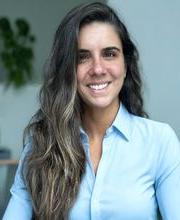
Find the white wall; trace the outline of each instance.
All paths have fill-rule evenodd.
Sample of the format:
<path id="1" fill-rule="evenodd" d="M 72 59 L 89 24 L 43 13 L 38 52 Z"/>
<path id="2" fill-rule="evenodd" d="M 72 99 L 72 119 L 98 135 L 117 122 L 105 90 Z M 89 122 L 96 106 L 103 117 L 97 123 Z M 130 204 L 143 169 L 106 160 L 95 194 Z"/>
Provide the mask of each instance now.
<path id="1" fill-rule="evenodd" d="M 143 67 L 143 77 L 145 81 L 145 96 L 146 108 L 152 119 L 167 122 L 173 127 L 180 139 L 180 66 L 179 68 L 180 60 L 180 30 L 179 26 L 180 18 L 180 1 L 176 0 L 167 1 L 161 0 L 156 1 L 156 0 L 147 1 L 141 0 L 136 1 L 128 0 L 109 0 L 108 3 L 117 10 L 127 26 L 130 33 L 138 48 L 140 53 L 141 63 Z"/>

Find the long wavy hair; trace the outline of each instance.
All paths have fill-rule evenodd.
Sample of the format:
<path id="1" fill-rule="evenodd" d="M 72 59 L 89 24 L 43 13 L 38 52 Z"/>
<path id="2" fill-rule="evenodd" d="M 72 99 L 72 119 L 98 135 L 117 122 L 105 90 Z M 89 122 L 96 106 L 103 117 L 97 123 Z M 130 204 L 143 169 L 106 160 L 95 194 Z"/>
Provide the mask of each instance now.
<path id="1" fill-rule="evenodd" d="M 51 53 L 45 68 L 44 81 L 40 91 L 40 108 L 34 116 L 25 130 L 24 137 L 31 136 L 31 150 L 26 156 L 23 166 L 23 176 L 29 193 L 32 200 L 34 215 L 34 219 L 45 220 L 67 219 L 69 211 L 73 205 L 77 196 L 82 177 L 85 172 L 85 164 L 86 158 L 80 136 L 80 132 L 81 120 L 83 112 L 83 105 L 77 91 L 77 81 L 76 74 L 77 64 L 78 38 L 80 29 L 85 25 L 95 21 L 108 23 L 114 26 L 122 43 L 127 72 L 124 84 L 119 95 L 121 101 L 125 106 L 129 112 L 135 115 L 146 117 L 147 115 L 143 108 L 143 101 L 141 93 L 141 80 L 138 65 L 138 52 L 134 44 L 131 40 L 128 32 L 125 26 L 113 10 L 113 9 L 103 3 L 95 2 L 97 3 L 85 4 L 81 5 L 71 10 L 65 17 L 60 24 L 56 32 Z"/>

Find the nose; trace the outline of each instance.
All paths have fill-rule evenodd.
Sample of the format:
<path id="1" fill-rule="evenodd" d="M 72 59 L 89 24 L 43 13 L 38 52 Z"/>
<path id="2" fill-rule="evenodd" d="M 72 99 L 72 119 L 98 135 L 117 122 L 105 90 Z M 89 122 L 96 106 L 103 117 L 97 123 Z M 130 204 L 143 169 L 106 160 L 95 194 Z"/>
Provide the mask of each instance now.
<path id="1" fill-rule="evenodd" d="M 97 58 L 94 58 L 92 65 L 92 70 L 94 75 L 95 74 L 100 75 L 106 73 L 104 72 L 105 70 L 104 64 L 100 57 Z"/>

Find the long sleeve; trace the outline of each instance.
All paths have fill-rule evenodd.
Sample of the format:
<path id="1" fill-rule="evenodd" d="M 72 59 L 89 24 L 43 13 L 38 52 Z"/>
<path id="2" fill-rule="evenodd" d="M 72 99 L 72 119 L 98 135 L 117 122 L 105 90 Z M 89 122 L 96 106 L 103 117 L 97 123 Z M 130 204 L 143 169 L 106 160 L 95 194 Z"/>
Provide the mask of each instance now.
<path id="1" fill-rule="evenodd" d="M 7 207 L 4 215 L 3 220 L 12 220 L 16 219 L 21 220 L 31 220 L 32 218 L 32 207 L 31 200 L 26 188 L 25 184 L 21 175 L 22 164 L 24 157 L 29 149 L 30 148 L 30 144 L 28 144 L 24 149 L 23 153 L 22 154 L 18 168 L 16 172 L 15 179 L 10 191 L 11 193 L 11 197 L 9 203 Z"/>
<path id="2" fill-rule="evenodd" d="M 161 158 L 159 158 L 159 172 L 157 181 L 156 186 L 156 194 L 159 207 L 163 220 L 180 220 L 180 145 L 178 140 L 174 132 L 171 128 L 168 127 L 166 134 L 165 141 L 166 139 L 166 146 L 163 151 L 162 154 Z"/>

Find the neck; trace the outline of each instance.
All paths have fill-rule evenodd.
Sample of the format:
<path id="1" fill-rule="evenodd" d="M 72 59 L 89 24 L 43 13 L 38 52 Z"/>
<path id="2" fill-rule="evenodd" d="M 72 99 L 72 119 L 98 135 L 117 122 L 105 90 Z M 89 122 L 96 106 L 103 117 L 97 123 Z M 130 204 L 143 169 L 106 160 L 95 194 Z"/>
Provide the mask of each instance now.
<path id="1" fill-rule="evenodd" d="M 107 128 L 110 127 L 115 118 L 119 108 L 119 103 L 116 104 L 118 105 L 111 106 L 107 108 L 104 109 L 100 108 L 99 109 L 95 108 L 90 108 L 86 107 L 85 110 L 85 112 L 83 118 L 83 126 L 85 130 L 90 138 L 103 137 L 105 133 Z"/>

